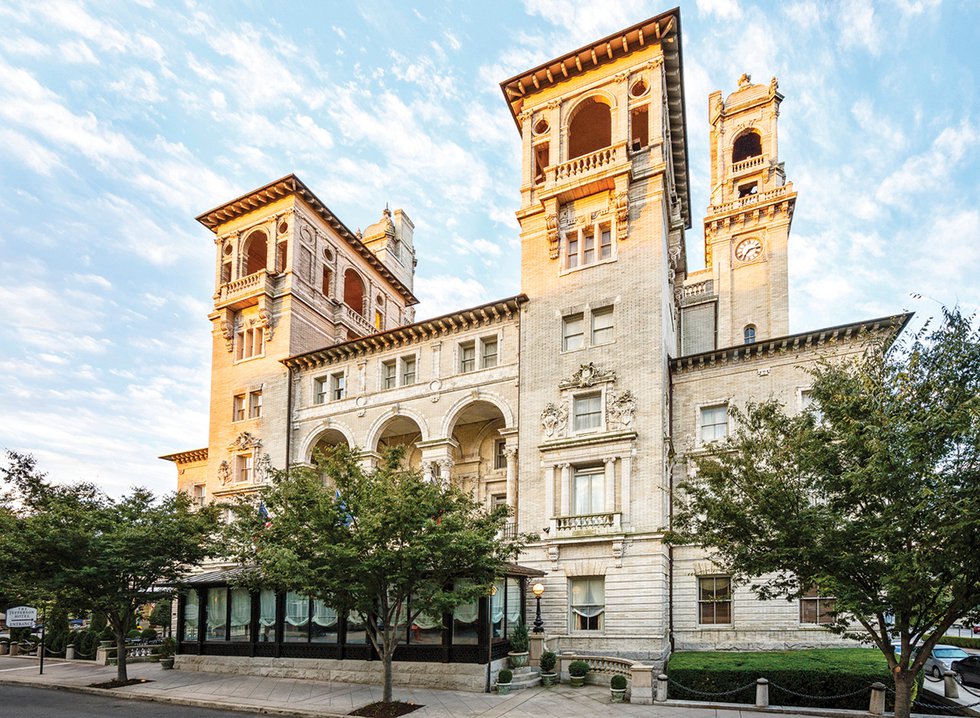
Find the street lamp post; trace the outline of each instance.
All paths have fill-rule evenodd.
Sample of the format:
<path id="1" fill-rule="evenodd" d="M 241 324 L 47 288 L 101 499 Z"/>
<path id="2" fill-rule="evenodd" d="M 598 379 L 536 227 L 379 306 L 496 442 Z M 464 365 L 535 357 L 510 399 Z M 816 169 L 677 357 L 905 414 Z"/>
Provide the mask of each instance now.
<path id="1" fill-rule="evenodd" d="M 536 599 L 536 616 L 533 625 L 532 633 L 544 633 L 543 622 L 541 616 L 541 597 L 544 592 L 544 587 L 542 583 L 538 582 L 532 586 L 532 591 Z"/>

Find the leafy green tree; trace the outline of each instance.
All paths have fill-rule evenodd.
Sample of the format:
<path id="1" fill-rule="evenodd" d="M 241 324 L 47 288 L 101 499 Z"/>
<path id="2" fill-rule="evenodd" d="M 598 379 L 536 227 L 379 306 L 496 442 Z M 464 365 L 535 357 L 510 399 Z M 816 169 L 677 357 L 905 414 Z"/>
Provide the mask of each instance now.
<path id="1" fill-rule="evenodd" d="M 11 578 L 23 595 L 41 600 L 56 598 L 67 610 L 105 614 L 118 648 L 117 680 L 126 681 L 125 640 L 140 605 L 158 595 L 161 586 L 173 583 L 191 566 L 214 554 L 219 529 L 218 508 L 211 506 L 195 511 L 189 497 L 182 493 L 171 494 L 158 499 L 149 491 L 140 487 L 118 500 L 108 497 L 93 484 L 79 483 L 62 485 L 52 484 L 37 470 L 34 458 L 8 451 L 8 463 L 0 471 L 4 487 L 1 505 L 14 516 L 15 532 L 0 535 L 0 555 L 6 554 Z"/>
<path id="2" fill-rule="evenodd" d="M 171 627 L 171 622 L 172 618 L 171 611 L 171 600 L 168 598 L 161 598 L 156 603 L 150 615 L 149 620 L 151 626 L 161 626 L 164 630 L 164 634 L 168 633 Z"/>
<path id="3" fill-rule="evenodd" d="M 872 642 L 885 656 L 894 675 L 896 717 L 909 716 L 913 683 L 929 652 L 954 621 L 980 605 L 980 402 L 980 335 L 971 318 L 946 309 L 938 326 L 928 326 L 905 343 L 872 345 L 859 361 L 825 361 L 811 372 L 817 409 L 791 416 L 774 400 L 748 406 L 744 412 L 734 411 L 738 426 L 730 440 L 696 461 L 696 471 L 683 483 L 673 539 L 705 546 L 736 578 L 750 584 L 760 598 L 798 598 L 815 585 L 823 595 L 835 597 L 836 620 L 829 629 L 846 636 Z M 901 643 L 900 657 L 893 654 L 891 640 Z"/>
<path id="4" fill-rule="evenodd" d="M 244 500 L 236 507 L 237 519 L 229 527 L 230 544 L 242 564 L 256 566 L 241 581 L 254 587 L 261 585 L 300 592 L 325 601 L 342 615 L 354 612 L 366 617 L 368 637 L 383 662 L 384 678 L 383 701 L 392 700 L 392 657 L 406 626 L 412 624 L 420 614 L 439 615 L 486 594 L 504 562 L 515 559 L 524 539 L 504 540 L 498 538 L 507 516 L 507 508 L 488 510 L 459 488 L 425 481 L 418 473 L 401 469 L 403 452 L 395 449 L 385 454 L 377 471 L 363 472 L 356 454 L 342 447 L 322 457 L 318 467 L 299 467 L 287 472 L 273 472 L 271 485 L 261 490 L 262 516 L 255 500 Z"/>

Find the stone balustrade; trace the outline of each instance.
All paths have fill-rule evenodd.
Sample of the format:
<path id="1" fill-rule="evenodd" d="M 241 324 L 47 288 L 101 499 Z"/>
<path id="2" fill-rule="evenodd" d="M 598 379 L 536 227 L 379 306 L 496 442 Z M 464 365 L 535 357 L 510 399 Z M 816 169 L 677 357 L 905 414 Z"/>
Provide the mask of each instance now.
<path id="1" fill-rule="evenodd" d="M 626 161 L 626 149 L 625 142 L 604 148 L 557 165 L 555 169 L 555 182 L 560 185 L 572 181 L 578 181 L 591 174 L 601 172 L 618 163 Z"/>
<path id="2" fill-rule="evenodd" d="M 737 209 L 743 208 L 777 199 L 790 192 L 788 186 L 783 186 L 755 194 L 746 196 L 724 204 L 711 207 L 711 214 L 718 214 Z"/>
<path id="3" fill-rule="evenodd" d="M 739 174 L 745 171 L 757 168 L 763 166 L 767 160 L 761 155 L 749 158 L 732 164 L 731 169 L 731 174 Z"/>
<path id="4" fill-rule="evenodd" d="M 620 514 L 612 512 L 585 515 L 556 517 L 556 528 L 559 533 L 566 532 L 595 531 L 600 530 L 618 530 L 620 523 Z"/>
<path id="5" fill-rule="evenodd" d="M 712 278 L 707 280 L 692 284 L 683 286 L 682 291 L 682 297 L 684 298 L 713 295 L 714 291 Z"/>

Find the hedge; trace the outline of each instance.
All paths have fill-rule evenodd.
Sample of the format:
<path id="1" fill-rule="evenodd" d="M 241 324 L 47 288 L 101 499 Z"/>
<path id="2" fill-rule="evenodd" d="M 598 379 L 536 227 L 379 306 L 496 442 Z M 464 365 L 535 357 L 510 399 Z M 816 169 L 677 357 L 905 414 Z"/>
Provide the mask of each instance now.
<path id="1" fill-rule="evenodd" d="M 950 645 L 963 648 L 980 649 L 980 638 L 960 637 L 947 635 L 942 637 L 940 644 Z"/>
<path id="2" fill-rule="evenodd" d="M 752 704 L 755 699 L 755 681 L 762 676 L 770 681 L 769 696 L 772 705 L 799 706 L 814 706 L 828 708 L 868 710 L 870 691 L 865 690 L 851 697 L 828 699 L 819 697 L 846 694 L 868 688 L 876 681 L 893 687 L 893 680 L 883 655 L 876 649 L 815 649 L 792 651 L 752 652 L 683 652 L 672 654 L 667 671 L 670 681 L 668 694 L 670 698 Z M 715 697 L 702 695 L 686 690 L 680 686 L 704 693 L 721 693 L 748 686 L 735 694 Z M 816 697 L 801 698 L 782 689 Z M 892 696 L 888 694 L 890 710 Z"/>

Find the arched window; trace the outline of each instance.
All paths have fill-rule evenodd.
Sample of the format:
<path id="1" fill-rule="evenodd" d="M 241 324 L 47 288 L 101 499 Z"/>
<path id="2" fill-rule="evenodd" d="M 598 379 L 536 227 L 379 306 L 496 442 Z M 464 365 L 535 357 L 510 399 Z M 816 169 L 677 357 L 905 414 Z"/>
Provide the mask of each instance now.
<path id="1" fill-rule="evenodd" d="M 249 235 L 245 241 L 243 247 L 245 275 L 250 275 L 265 269 L 267 265 L 267 237 L 264 231 L 256 230 Z"/>
<path id="2" fill-rule="evenodd" d="M 737 163 L 750 158 L 762 155 L 761 139 L 758 133 L 754 131 L 749 131 L 738 137 L 733 144 L 732 155 L 732 163 Z"/>
<path id="3" fill-rule="evenodd" d="M 585 100 L 577 107 L 569 125 L 568 142 L 568 160 L 594 152 L 611 145 L 611 120 L 610 107 L 598 98 L 593 97 Z"/>
<path id="4" fill-rule="evenodd" d="M 745 326 L 743 333 L 744 339 L 744 344 L 750 344 L 756 342 L 756 328 L 754 324 L 750 324 Z"/>
<path id="5" fill-rule="evenodd" d="M 344 303 L 356 312 L 363 316 L 364 308 L 364 299 L 365 289 L 364 282 L 355 270 L 348 268 L 344 274 Z"/>

